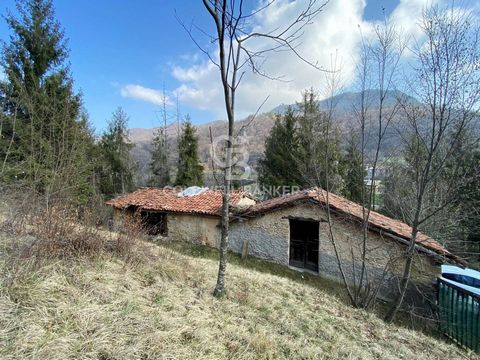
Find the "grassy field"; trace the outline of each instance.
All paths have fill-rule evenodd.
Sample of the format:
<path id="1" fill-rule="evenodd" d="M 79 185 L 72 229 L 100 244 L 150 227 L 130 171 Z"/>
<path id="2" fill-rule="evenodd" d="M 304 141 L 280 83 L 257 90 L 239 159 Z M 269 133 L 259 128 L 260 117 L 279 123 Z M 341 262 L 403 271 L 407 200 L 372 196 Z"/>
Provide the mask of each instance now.
<path id="1" fill-rule="evenodd" d="M 254 260 L 244 263 L 237 257 L 232 257 L 228 272 L 228 295 L 221 299 L 212 298 L 211 293 L 214 286 L 217 264 L 212 251 L 201 247 L 144 243 L 136 251 L 141 254 L 127 261 L 113 255 L 103 255 L 96 259 L 68 260 L 48 260 L 35 264 L 32 259 L 11 258 L 19 240 L 0 232 L 1 253 L 0 316 L 0 357 L 7 359 L 205 359 L 276 359 L 287 358 L 406 359 L 421 358 L 432 359 L 477 358 L 453 345 L 417 332 L 393 325 L 388 325 L 372 314 L 346 306 L 336 286 L 315 277 L 292 272 L 277 266 Z"/>

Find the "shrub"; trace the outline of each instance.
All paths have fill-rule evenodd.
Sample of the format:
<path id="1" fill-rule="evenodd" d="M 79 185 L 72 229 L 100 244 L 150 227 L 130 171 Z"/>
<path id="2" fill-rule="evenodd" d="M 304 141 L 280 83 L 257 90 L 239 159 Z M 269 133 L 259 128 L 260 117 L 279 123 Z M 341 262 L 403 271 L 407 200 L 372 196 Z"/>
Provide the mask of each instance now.
<path id="1" fill-rule="evenodd" d="M 22 257 L 34 258 L 38 260 L 54 258 L 71 259 L 82 257 L 93 258 L 108 254 L 119 256 L 126 260 L 133 260 L 138 261 L 140 254 L 136 254 L 136 249 L 141 245 L 136 240 L 141 237 L 141 225 L 135 222 L 127 223 L 123 232 L 113 234 L 102 228 L 108 213 L 106 206 L 95 200 L 89 205 L 84 205 L 80 207 L 72 206 L 67 199 L 50 199 L 46 201 L 45 197 L 31 192 L 3 191 L 3 202 L 0 206 L 3 210 L 0 220 L 0 230 L 8 233 L 18 239 L 22 238 L 21 244 L 17 242 L 18 255 Z"/>

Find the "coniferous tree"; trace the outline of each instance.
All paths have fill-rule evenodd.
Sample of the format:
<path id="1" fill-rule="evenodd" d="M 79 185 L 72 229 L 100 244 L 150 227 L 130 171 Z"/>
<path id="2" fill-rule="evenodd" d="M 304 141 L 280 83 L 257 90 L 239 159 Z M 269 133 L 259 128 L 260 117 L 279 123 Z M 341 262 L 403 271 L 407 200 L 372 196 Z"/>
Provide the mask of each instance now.
<path id="1" fill-rule="evenodd" d="M 298 163 L 296 157 L 298 150 L 298 140 L 296 132 L 297 120 L 293 110 L 290 106 L 283 118 L 280 114 L 276 116 L 276 122 L 265 141 L 265 157 L 260 161 L 259 168 L 259 181 L 264 186 L 303 186 L 303 179 L 297 168 Z"/>
<path id="2" fill-rule="evenodd" d="M 166 137 L 163 129 L 159 129 L 156 134 L 152 142 L 152 153 L 151 151 L 152 158 L 149 166 L 151 173 L 150 185 L 158 187 L 164 187 L 170 184 L 170 165 L 168 159 L 168 151 Z"/>
<path id="3" fill-rule="evenodd" d="M 79 196 L 84 198 L 86 193 L 92 192 L 90 181 L 92 166 L 91 161 L 86 157 L 87 149 L 93 147 L 93 136 L 82 110 L 81 95 L 74 93 L 72 80 L 67 63 L 68 49 L 60 24 L 55 20 L 52 0 L 18 0 L 17 5 L 19 17 L 10 14 L 6 16 L 6 21 L 12 32 L 9 43 L 3 48 L 1 63 L 7 79 L 0 83 L 1 131 L 0 153 L 2 164 L 0 176 L 5 181 L 13 181 L 33 187 L 41 193 Z"/>
<path id="4" fill-rule="evenodd" d="M 480 266 L 480 149 L 477 144 L 475 148 L 468 151 L 462 159 L 461 165 L 463 172 L 463 179 L 456 190 L 456 194 L 457 201 L 456 205 L 458 216 L 457 231 L 455 235 L 463 241 L 459 244 L 454 244 L 454 248 L 464 247 L 460 251 L 466 254 L 473 266 Z"/>
<path id="5" fill-rule="evenodd" d="M 443 242 L 452 250 L 466 257 L 473 266 L 480 263 L 480 147 L 478 141 L 478 137 L 474 128 L 468 127 L 459 130 L 455 127 L 449 136 L 454 145 L 451 158 L 447 160 L 445 168 L 441 177 L 435 185 L 441 193 L 436 197 L 442 197 L 441 192 L 450 194 L 448 205 L 443 208 L 429 225 L 429 233 L 439 240 Z"/>
<path id="6" fill-rule="evenodd" d="M 128 117 L 122 108 L 118 108 L 113 114 L 107 129 L 102 136 L 99 145 L 102 161 L 100 173 L 100 191 L 108 198 L 131 191 L 134 186 L 135 167 L 130 152 L 133 147 L 128 138 Z"/>
<path id="7" fill-rule="evenodd" d="M 305 186 L 309 187 L 314 186 L 318 186 L 326 190 L 336 192 L 341 192 L 343 185 L 340 168 L 341 153 L 340 148 L 339 131 L 331 122 L 326 115 L 320 110 L 318 96 L 314 90 L 311 89 L 303 93 L 303 102 L 298 104 L 302 114 L 299 117 L 297 134 L 299 141 L 298 151 L 296 155 L 299 171 L 303 175 Z"/>
<path id="8" fill-rule="evenodd" d="M 176 180 L 176 185 L 188 187 L 188 186 L 203 185 L 203 168 L 199 161 L 198 150 L 198 140 L 195 129 L 191 123 L 190 119 L 187 117 L 185 122 L 179 139 L 178 148 L 179 157 L 178 162 L 178 166 Z"/>
<path id="9" fill-rule="evenodd" d="M 361 204 L 363 200 L 364 179 L 366 172 L 362 164 L 362 154 L 358 147 L 358 143 L 353 133 L 348 142 L 345 155 L 342 159 L 342 161 L 344 184 L 343 194 L 350 200 Z"/>

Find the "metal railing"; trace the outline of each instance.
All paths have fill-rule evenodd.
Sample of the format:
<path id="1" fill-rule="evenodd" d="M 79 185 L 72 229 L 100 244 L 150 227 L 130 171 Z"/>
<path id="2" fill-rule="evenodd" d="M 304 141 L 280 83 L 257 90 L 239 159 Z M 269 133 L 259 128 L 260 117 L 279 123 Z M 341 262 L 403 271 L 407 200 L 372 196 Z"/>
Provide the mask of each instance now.
<path id="1" fill-rule="evenodd" d="M 460 287 L 439 278 L 437 282 L 438 287 L 437 294 L 438 315 L 440 328 L 446 335 L 462 346 L 480 353 L 480 296 Z"/>

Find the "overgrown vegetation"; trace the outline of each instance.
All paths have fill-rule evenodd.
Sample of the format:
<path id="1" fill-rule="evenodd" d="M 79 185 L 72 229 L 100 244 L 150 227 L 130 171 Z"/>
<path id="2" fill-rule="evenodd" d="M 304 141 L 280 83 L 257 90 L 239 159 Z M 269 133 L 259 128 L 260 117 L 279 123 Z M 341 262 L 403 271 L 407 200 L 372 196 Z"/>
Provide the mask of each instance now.
<path id="1" fill-rule="evenodd" d="M 178 152 L 179 154 L 176 181 L 176 185 L 188 187 L 189 186 L 196 186 L 203 185 L 203 168 L 199 161 L 198 150 L 198 139 L 196 133 L 196 131 L 188 116 L 183 125 L 182 132 L 179 139 L 178 146 Z"/>
<path id="2" fill-rule="evenodd" d="M 341 297 L 330 294 L 325 282 L 318 278 L 285 270 L 278 266 L 251 259 L 246 262 L 233 255 L 231 259 L 229 291 L 221 300 L 211 296 L 211 289 L 214 285 L 217 263 L 211 250 L 201 247 L 175 243 L 155 245 L 136 240 L 144 246 L 131 249 L 141 261 L 132 261 L 125 257 L 106 252 L 94 257 L 47 257 L 40 264 L 29 257 L 18 258 L 18 249 L 34 240 L 32 236 L 2 231 L 0 237 L 2 252 L 0 259 L 0 357 L 25 358 L 34 357 L 54 359 L 79 358 L 121 359 L 126 358 L 233 358 L 240 359 L 263 358 L 267 359 L 290 358 L 437 358 L 476 357 L 456 347 L 412 330 L 385 324 L 373 314 L 346 306 Z M 92 229 L 113 240 L 119 235 Z M 21 266 L 14 266 L 13 258 L 21 262 Z"/>
<path id="3" fill-rule="evenodd" d="M 347 331 L 323 336 L 318 334 L 330 325 L 328 317 L 311 315 L 316 298 L 329 301 L 317 288 L 300 290 L 307 302 L 296 304 L 285 291 L 298 295 L 296 276 L 286 289 L 267 293 L 272 302 L 267 305 L 258 303 L 273 279 L 233 269 L 234 288 L 222 302 L 197 295 L 213 277 L 210 260 L 191 260 L 168 249 L 151 247 L 154 254 L 138 257 L 142 252 L 136 223 L 126 227 L 122 233 L 112 234 L 100 229 L 103 197 L 110 198 L 134 189 L 135 167 L 130 155 L 127 114 L 119 107 L 101 138 L 96 140 L 68 66 L 68 45 L 60 24 L 55 18 L 52 0 L 18 0 L 18 15 L 7 14 L 6 21 L 13 34 L 1 51 L 1 65 L 6 77 L 0 83 L 0 184 L 14 190 L 10 217 L 1 226 L 6 248 L 2 255 L 2 306 L 5 311 L 5 347 L 21 358 L 26 355 L 50 357 L 65 351 L 73 356 L 92 350 L 92 357 L 156 356 L 167 348 L 178 357 L 195 354 L 242 357 L 315 356 L 329 349 L 337 356 L 353 356 L 359 347 L 365 356 L 394 356 L 388 349 L 373 352 L 357 345 L 365 338 Z M 387 129 L 400 113 L 408 120 L 397 130 L 403 138 L 403 151 L 390 156 L 399 173 L 390 172 L 385 197 L 390 213 L 413 226 L 397 303 L 388 319 L 394 319 L 409 284 L 418 230 L 429 234 L 478 261 L 479 232 L 478 227 L 478 140 L 475 136 L 479 102 L 478 29 L 470 15 L 432 8 L 424 13 L 422 28 L 428 43 L 412 50 L 415 68 L 409 73 L 415 80 L 408 90 L 420 101 L 400 97 L 388 108 L 385 101 L 389 91 L 396 94 L 397 70 L 404 44 L 397 51 L 395 43 L 405 41 L 390 28 L 376 27 L 377 39 L 366 47 L 368 56 L 360 66 L 362 103 L 351 111 L 361 125 L 358 135 L 353 133 L 345 151 L 341 153 L 340 129 L 333 125 L 333 112 L 321 112 L 315 91 L 305 91 L 298 115 L 291 110 L 276 125 L 267 141 L 261 180 L 266 185 L 320 186 L 366 205 L 363 214 L 364 233 L 361 258 L 362 269 L 351 302 L 354 306 L 374 306 L 377 292 L 362 291 L 372 289 L 365 265 L 369 210 L 376 209 L 375 170 L 384 160 L 381 149 Z M 270 77 L 261 70 L 266 53 L 283 50 L 290 51 L 310 66 L 319 67 L 296 52 L 294 45 L 307 25 L 322 11 L 325 3 L 310 0 L 299 17 L 283 31 L 276 29 L 266 33 L 251 32 L 241 2 L 203 2 L 217 29 L 211 41 L 218 46 L 220 64 L 210 57 L 220 71 L 228 122 L 224 172 L 220 265 L 214 294 L 224 295 L 229 226 L 229 196 L 235 164 L 235 98 L 247 64 L 254 73 Z M 182 294 L 195 315 L 209 315 L 193 329 L 181 300 L 173 304 L 171 315 L 188 333 L 178 339 L 171 333 L 156 335 L 177 347 L 157 344 L 155 334 L 164 318 L 155 320 L 151 301 L 142 284 L 154 284 L 165 281 L 159 291 Z M 203 184 L 203 166 L 199 163 L 197 139 L 193 125 L 187 120 L 178 141 L 179 154 L 176 184 L 186 186 Z M 170 184 L 164 93 L 164 132 L 157 133 L 151 166 L 153 185 Z M 96 344 L 103 338 L 106 345 L 114 335 L 101 333 L 119 316 L 118 307 L 135 316 L 120 324 L 125 347 L 118 349 Z M 102 266 L 113 270 L 111 283 L 99 283 L 117 290 L 108 295 L 117 307 L 89 293 L 89 281 L 101 280 Z M 127 287 L 121 304 L 115 303 L 118 287 L 126 285 L 114 276 L 120 269 L 131 271 L 124 278 L 139 286 Z M 246 42 L 252 38 L 272 40 L 272 47 L 249 49 Z M 70 312 L 69 305 L 81 312 L 94 303 L 89 320 Z M 372 166 L 370 190 L 364 187 L 364 167 Z M 378 89 L 378 100 L 364 98 L 371 84 Z M 252 317 L 239 318 L 230 311 L 237 306 Z M 246 337 L 236 340 L 231 320 Z M 379 135 L 373 142 L 365 138 L 368 129 Z M 77 294 L 88 303 L 79 305 L 69 294 Z M 262 316 L 265 309 L 284 318 Z M 375 142 L 374 155 L 364 153 Z M 379 124 L 369 129 L 371 116 Z M 377 102 L 376 110 L 369 111 L 370 102 Z M 367 315 L 345 308 L 346 313 Z M 90 272 L 91 278 L 84 278 L 83 271 Z M 348 342 L 352 349 L 338 344 Z M 134 265 L 141 260 L 145 268 Z M 132 305 L 127 298 L 139 300 Z M 338 328 L 346 326 L 338 319 Z M 369 67 L 380 69 L 378 75 Z M 273 346 L 278 336 L 281 344 Z M 199 262 L 207 269 L 196 268 Z M 79 339 L 71 334 L 82 333 Z"/>
<path id="4" fill-rule="evenodd" d="M 32 261 L 41 265 L 44 261 L 54 259 L 75 260 L 81 258 L 95 259 L 107 254 L 118 256 L 124 259 L 131 259 L 134 255 L 133 248 L 139 244 L 135 242 L 141 232 L 141 226 L 134 220 L 126 220 L 121 232 L 113 234 L 104 230 L 102 225 L 106 225 L 111 214 L 101 202 L 91 202 L 89 206 L 77 208 L 66 202 L 57 200 L 46 204 L 42 195 L 38 195 L 27 190 L 21 193 L 2 189 L 1 194 L 2 200 L 0 218 L 0 229 L 6 237 L 11 237 L 12 252 L 9 253 L 10 258 L 17 266 L 22 267 L 22 260 Z"/>

